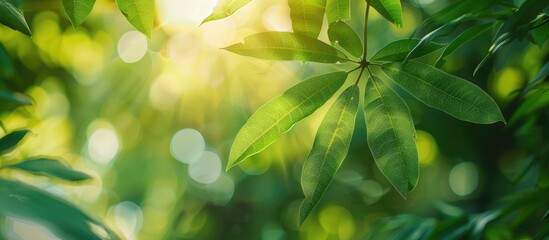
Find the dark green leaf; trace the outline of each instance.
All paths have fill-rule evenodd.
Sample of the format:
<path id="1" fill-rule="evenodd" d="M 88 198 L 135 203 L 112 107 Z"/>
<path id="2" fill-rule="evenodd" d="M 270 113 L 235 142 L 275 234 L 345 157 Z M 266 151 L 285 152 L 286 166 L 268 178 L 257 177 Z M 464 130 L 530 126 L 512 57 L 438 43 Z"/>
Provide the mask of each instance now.
<path id="1" fill-rule="evenodd" d="M 364 101 L 364 111 L 366 123 L 367 135 L 368 144 L 377 165 L 381 171 L 404 198 L 406 198 L 407 193 L 414 189 L 418 180 L 419 171 L 418 156 L 415 138 L 415 130 L 412 118 L 409 110 L 405 102 L 390 88 L 381 81 L 376 75 L 367 82 Z"/>
<path id="2" fill-rule="evenodd" d="M 280 96 L 270 101 L 256 111 L 247 122 L 240 130 L 231 148 L 227 169 L 236 165 L 248 157 L 253 155 L 261 151 L 271 144 L 279 137 L 290 129 L 297 122 L 308 116 L 325 103 L 342 85 L 345 81 L 347 76 L 347 72 L 335 72 L 314 77 L 304 81 L 287 90 Z"/>
<path id="3" fill-rule="evenodd" d="M 23 161 L 12 165 L 5 166 L 2 168 L 8 168 L 22 170 L 33 174 L 50 176 L 70 181 L 80 181 L 92 178 L 86 174 L 72 169 L 68 166 L 56 160 L 49 159 L 43 158 L 36 158 Z"/>
<path id="4" fill-rule="evenodd" d="M 220 0 L 217 5 L 212 12 L 201 24 L 211 21 L 225 18 L 233 14 L 239 9 L 251 2 L 253 0 Z"/>
<path id="5" fill-rule="evenodd" d="M 403 61 L 413 48 L 417 46 L 420 41 L 419 39 L 404 39 L 392 42 L 387 45 L 374 54 L 370 61 L 388 61 L 392 62 L 397 61 Z M 443 45 L 438 44 L 431 42 L 426 45 L 416 50 L 413 56 L 410 56 L 410 59 L 420 57 L 437 50 L 443 47 Z"/>
<path id="6" fill-rule="evenodd" d="M 9 79 L 14 77 L 15 73 L 14 69 L 13 64 L 9 55 L 3 45 L 0 42 L 0 78 L 4 78 Z"/>
<path id="7" fill-rule="evenodd" d="M 116 0 L 119 9 L 126 18 L 136 29 L 144 34 L 150 39 L 155 16 L 155 0 Z"/>
<path id="8" fill-rule="evenodd" d="M 465 80 L 442 71 L 426 64 L 413 62 L 407 63 L 396 63 L 386 64 L 382 66 L 383 71 L 388 75 L 399 85 L 418 99 L 427 105 L 445 112 L 461 120 L 482 124 L 487 124 L 499 121 L 505 122 L 503 117 L 499 108 L 492 98 L 479 87 Z"/>
<path id="9" fill-rule="evenodd" d="M 31 32 L 25 19 L 23 15 L 19 9 L 15 6 L 14 6 L 10 0 L 0 0 L 0 23 L 5 25 L 13 29 L 21 32 L 31 37 Z"/>
<path id="10" fill-rule="evenodd" d="M 332 43 L 336 42 L 344 49 L 348 52 L 357 57 L 361 57 L 363 49 L 362 43 L 360 39 L 354 30 L 350 26 L 345 23 L 341 21 L 338 21 L 330 24 L 328 30 L 328 34 L 329 38 Z"/>
<path id="11" fill-rule="evenodd" d="M 95 3 L 95 0 L 62 0 L 65 11 L 71 22 L 74 27 L 78 27 L 84 21 L 91 11 L 92 10 Z"/>
<path id="12" fill-rule="evenodd" d="M 492 27 L 493 27 L 493 23 L 487 23 L 489 24 L 484 24 L 475 26 L 467 29 L 464 31 L 449 44 L 445 47 L 443 52 L 437 61 L 435 65 L 438 66 L 442 65 L 443 59 L 445 57 L 449 55 L 457 49 L 464 45 L 468 42 L 474 39 L 481 34 Z"/>
<path id="13" fill-rule="evenodd" d="M 11 104 L 20 105 L 32 105 L 32 100 L 26 95 L 20 93 L 7 91 L 2 89 L 0 89 L 0 101 L 2 102 L 6 102 Z"/>
<path id="14" fill-rule="evenodd" d="M 292 22 L 293 32 L 303 34 L 315 38 L 317 38 L 322 26 L 326 3 L 326 0 L 287 0 L 290 8 L 290 15 Z"/>
<path id="15" fill-rule="evenodd" d="M 483 1 L 475 0 L 460 0 L 455 2 L 442 10 L 441 10 L 424 20 L 417 29 L 422 29 L 434 24 L 444 24 L 450 22 L 455 19 L 466 14 L 477 14 L 483 11 L 497 2 L 501 2 L 501 0 L 481 0 Z"/>
<path id="16" fill-rule="evenodd" d="M 244 43 L 235 44 L 224 49 L 244 56 L 248 56 L 270 60 L 295 60 L 328 63 L 344 62 L 348 61 L 347 57 L 341 52 L 329 45 L 317 39 L 303 35 L 286 32 L 265 32 L 252 35 L 244 38 Z"/>
<path id="17" fill-rule="evenodd" d="M 0 154 L 2 154 L 16 146 L 30 131 L 28 130 L 17 130 L 19 131 L 14 131 L 8 134 L 1 138 L 0 139 Z"/>
<path id="18" fill-rule="evenodd" d="M 357 85 L 353 85 L 346 89 L 336 100 L 332 105 L 326 114 L 317 132 L 312 150 L 304 163 L 301 180 L 302 187 L 305 197 L 301 204 L 299 213 L 301 225 L 310 213 L 316 206 L 341 165 L 347 154 L 353 133 L 359 100 L 359 90 Z"/>
<path id="19" fill-rule="evenodd" d="M 541 49 L 544 44 L 549 38 L 549 21 L 544 23 L 538 27 L 532 30 L 532 37 L 535 43 L 536 43 Z"/>
<path id="20" fill-rule="evenodd" d="M 392 23 L 399 27 L 402 27 L 402 9 L 401 5 L 400 0 L 370 0 L 370 3 L 372 7 L 386 19 Z"/>
<path id="21" fill-rule="evenodd" d="M 524 88 L 521 93 L 522 97 L 523 96 L 535 85 L 544 79 L 549 75 L 549 61 L 547 61 L 534 78 L 534 79 L 529 82 L 528 83 Z"/>
<path id="22" fill-rule="evenodd" d="M 521 104 L 511 117 L 509 125 L 514 125 L 520 120 L 526 117 L 531 116 L 541 110 L 549 107 L 549 89 L 541 89 L 527 96 L 526 100 Z"/>
<path id="23" fill-rule="evenodd" d="M 350 0 L 327 0 L 326 3 L 326 14 L 328 21 L 328 23 L 331 23 L 339 21 L 346 21 L 351 19 L 350 6 Z"/>
<path id="24" fill-rule="evenodd" d="M 32 220 L 49 228 L 59 237 L 66 239 L 81 239 L 100 240 L 106 238 L 98 233 L 92 228 L 99 228 L 105 231 L 110 239 L 120 239 L 112 231 L 99 222 L 93 219 L 70 203 L 60 198 L 38 189 L 19 182 L 7 180 L 0 178 L 0 215 L 9 216 Z"/>

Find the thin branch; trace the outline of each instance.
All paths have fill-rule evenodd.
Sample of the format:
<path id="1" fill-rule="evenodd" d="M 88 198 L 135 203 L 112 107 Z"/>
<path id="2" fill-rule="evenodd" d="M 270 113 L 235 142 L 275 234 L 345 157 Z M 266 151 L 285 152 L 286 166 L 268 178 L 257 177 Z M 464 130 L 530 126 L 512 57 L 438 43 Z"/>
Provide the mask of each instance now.
<path id="1" fill-rule="evenodd" d="M 364 44 L 364 50 L 362 59 L 365 61 L 367 56 L 368 42 L 367 38 L 368 36 L 368 21 L 370 5 L 370 0 L 366 0 L 366 7 L 364 25 L 364 40 L 363 38 Z"/>

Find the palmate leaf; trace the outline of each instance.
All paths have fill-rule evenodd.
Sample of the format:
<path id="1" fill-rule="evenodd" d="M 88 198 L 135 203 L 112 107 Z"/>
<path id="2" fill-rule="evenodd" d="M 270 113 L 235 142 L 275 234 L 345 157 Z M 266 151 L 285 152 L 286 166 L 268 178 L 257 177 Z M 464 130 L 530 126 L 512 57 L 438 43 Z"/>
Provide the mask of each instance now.
<path id="1" fill-rule="evenodd" d="M 402 9 L 401 5 L 400 0 L 369 0 L 372 7 L 387 20 L 399 27 L 402 27 L 403 22 L 402 21 Z"/>
<path id="2" fill-rule="evenodd" d="M 326 4 L 326 0 L 287 0 L 290 8 L 290 15 L 292 22 L 293 32 L 303 34 L 315 38 L 317 38 L 320 32 L 322 25 L 325 9 Z"/>
<path id="3" fill-rule="evenodd" d="M 234 13 L 239 9 L 243 7 L 252 1 L 253 0 L 220 0 L 216 6 L 213 10 L 213 12 L 201 23 L 203 24 L 210 21 L 226 18 Z"/>
<path id="4" fill-rule="evenodd" d="M 0 138 L 0 154 L 2 154 L 11 149 L 15 147 L 30 131 L 25 129 L 26 130 L 20 130 L 14 131 Z"/>
<path id="5" fill-rule="evenodd" d="M 409 191 L 413 190 L 418 180 L 419 170 L 417 149 L 415 139 L 415 130 L 412 118 L 409 110 L 405 102 L 390 88 L 386 85 L 376 76 L 372 76 L 367 83 L 366 88 L 364 102 L 364 111 L 366 123 L 367 135 L 368 144 L 377 165 L 381 171 L 404 198 Z"/>
<path id="6" fill-rule="evenodd" d="M 8 165 L 1 168 L 7 168 L 20 170 L 28 172 L 37 175 L 41 175 L 50 176 L 69 181 L 79 181 L 86 180 L 91 178 L 90 176 L 79 171 L 75 171 L 68 166 L 56 160 L 49 159 L 45 158 L 37 158 L 33 159 L 29 159 L 15 164 Z"/>
<path id="7" fill-rule="evenodd" d="M 83 21 L 84 21 L 91 11 L 92 10 L 95 3 L 95 0 L 62 0 L 63 5 L 66 13 L 73 26 L 76 27 L 80 26 Z"/>
<path id="8" fill-rule="evenodd" d="M 35 221 L 46 226 L 50 229 L 59 237 L 66 239 L 88 239 L 92 240 L 109 239 L 120 239 L 111 230 L 96 220 L 92 218 L 70 203 L 62 199 L 34 187 L 15 181 L 7 180 L 0 177 L 0 216 L 12 216 Z M 99 233 L 104 230 L 108 236 Z"/>
<path id="9" fill-rule="evenodd" d="M 382 69 L 390 78 L 416 98 L 429 106 L 443 111 L 461 120 L 482 124 L 488 124 L 500 121 L 506 123 L 498 106 L 490 96 L 479 87 L 467 81 L 456 76 L 451 75 L 426 64 L 415 62 L 409 62 L 407 63 L 391 63 L 383 65 Z"/>
<path id="10" fill-rule="evenodd" d="M 116 0 L 119 9 L 126 18 L 136 29 L 150 38 L 154 21 L 155 13 L 155 0 Z"/>
<path id="11" fill-rule="evenodd" d="M 5 25 L 13 29 L 21 32 L 31 37 L 31 32 L 27 23 L 23 15 L 17 7 L 13 4 L 11 0 L 0 0 L 0 23 Z"/>
<path id="12" fill-rule="evenodd" d="M 420 41 L 419 39 L 405 39 L 392 42 L 382 48 L 377 52 L 374 55 L 369 61 L 384 61 L 393 62 L 404 61 L 410 52 L 417 46 Z M 443 47 L 444 46 L 436 43 L 431 42 L 426 45 L 417 49 L 413 55 L 409 57 L 410 59 L 417 58 L 435 51 Z"/>
<path id="13" fill-rule="evenodd" d="M 457 49 L 459 48 L 480 35 L 481 34 L 494 26 L 494 24 L 492 23 L 486 23 L 488 24 L 483 24 L 479 25 L 469 28 L 464 31 L 458 36 L 449 44 L 444 48 L 443 52 L 437 61 L 435 65 L 438 66 L 442 65 L 443 61 L 443 58 L 449 55 Z"/>
<path id="14" fill-rule="evenodd" d="M 320 200 L 326 189 L 332 180 L 347 154 L 354 129 L 359 100 L 359 90 L 357 84 L 347 88 L 336 100 L 332 105 L 326 114 L 317 132 L 312 149 L 308 157 L 304 163 L 301 180 L 302 187 L 305 197 L 300 206 L 299 216 L 301 225 Z"/>
<path id="15" fill-rule="evenodd" d="M 328 63 L 344 62 L 348 61 L 347 57 L 343 53 L 331 46 L 315 38 L 309 37 L 304 35 L 287 32 L 264 32 L 245 37 L 243 43 L 235 44 L 224 49 L 244 56 L 249 56 L 269 60 L 295 60 L 315 62 Z"/>
<path id="16" fill-rule="evenodd" d="M 327 19 L 329 24 L 339 21 L 346 21 L 351 19 L 350 4 L 350 0 L 327 0 L 326 3 L 326 8 L 325 10 Z"/>
<path id="17" fill-rule="evenodd" d="M 274 142 L 281 135 L 289 130 L 297 122 L 308 116 L 325 103 L 340 88 L 347 78 L 347 72 L 335 72 L 314 77 L 304 81 L 294 86 L 286 91 L 280 96 L 270 101 L 256 111 L 239 131 L 231 148 L 227 169 L 231 168 L 247 158 L 261 151 Z"/>
<path id="18" fill-rule="evenodd" d="M 362 43 L 360 39 L 354 30 L 348 25 L 345 22 L 339 21 L 330 24 L 328 30 L 328 34 L 329 40 L 333 43 L 337 42 L 339 45 L 349 53 L 356 57 L 361 57 L 363 49 Z"/>

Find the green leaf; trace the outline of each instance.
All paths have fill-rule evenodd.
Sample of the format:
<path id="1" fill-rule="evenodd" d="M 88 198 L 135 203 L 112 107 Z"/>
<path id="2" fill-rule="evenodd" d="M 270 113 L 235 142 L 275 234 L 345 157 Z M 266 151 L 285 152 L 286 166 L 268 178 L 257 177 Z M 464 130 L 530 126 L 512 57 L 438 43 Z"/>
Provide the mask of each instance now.
<path id="1" fill-rule="evenodd" d="M 540 48 L 542 48 L 544 44 L 549 38 L 549 22 L 545 22 L 540 26 L 532 30 L 532 37 L 534 41 L 538 46 Z"/>
<path id="2" fill-rule="evenodd" d="M 386 19 L 392 23 L 399 27 L 402 27 L 403 22 L 402 21 L 402 9 L 401 5 L 400 0 L 370 0 L 370 3 L 373 8 Z"/>
<path id="3" fill-rule="evenodd" d="M 295 60 L 328 63 L 344 62 L 348 61 L 347 57 L 343 53 L 329 45 L 317 39 L 303 35 L 286 32 L 265 32 L 252 35 L 244 38 L 244 43 L 235 44 L 224 49 L 244 56 L 249 56 L 269 60 Z"/>
<path id="4" fill-rule="evenodd" d="M 31 37 L 31 32 L 27 23 L 21 11 L 9 0 L 0 0 L 0 23 L 5 25 L 13 29 L 21 32 Z"/>
<path id="5" fill-rule="evenodd" d="M 65 11 L 65 12 L 69 18 L 73 26 L 76 27 L 80 26 L 83 21 L 84 21 L 91 11 L 95 3 L 95 0 L 62 0 Z"/>
<path id="6" fill-rule="evenodd" d="M 299 216 L 301 225 L 319 202 L 326 189 L 332 180 L 347 154 L 354 129 L 359 100 L 359 89 L 356 84 L 347 88 L 336 100 L 332 105 L 326 114 L 317 132 L 312 149 L 308 157 L 304 163 L 301 180 L 302 187 L 305 197 L 300 206 Z"/>
<path id="7" fill-rule="evenodd" d="M 418 180 L 419 170 L 418 159 L 418 155 L 415 138 L 415 130 L 412 118 L 409 110 L 405 102 L 390 88 L 381 81 L 376 75 L 367 82 L 364 101 L 364 111 L 366 123 L 367 135 L 368 144 L 377 165 L 381 171 L 387 178 L 401 195 L 406 198 L 407 193 L 414 189 Z"/>
<path id="8" fill-rule="evenodd" d="M 434 23 L 442 23 L 442 24 L 450 22 L 455 19 L 463 15 L 468 14 L 477 14 L 483 11 L 497 2 L 501 2 L 501 0 L 484 0 L 480 1 L 476 0 L 459 0 L 461 1 L 456 1 L 445 8 L 441 10 L 424 20 L 417 29 L 422 29 Z M 492 13 L 492 11 L 489 12 Z"/>
<path id="9" fill-rule="evenodd" d="M 4 78 L 9 79 L 14 77 L 15 76 L 15 72 L 13 64 L 9 55 L 6 50 L 4 46 L 0 42 L 0 78 Z"/>
<path id="10" fill-rule="evenodd" d="M 427 34 L 423 37 L 420 40 L 414 48 L 409 52 L 404 61 L 406 62 L 409 58 L 410 60 L 412 56 L 415 56 L 415 52 L 417 51 L 438 37 L 447 35 L 453 33 L 459 26 L 464 20 L 466 20 L 472 16 L 470 14 L 466 14 L 448 23 L 443 25 Z"/>
<path id="11" fill-rule="evenodd" d="M 370 61 L 387 61 L 391 62 L 398 61 L 403 61 L 413 48 L 417 46 L 420 41 L 419 39 L 404 39 L 392 42 L 387 45 L 374 54 Z M 439 49 L 443 47 L 443 45 L 437 44 L 432 42 L 416 50 L 416 52 L 409 58 L 411 59 L 423 56 Z"/>
<path id="12" fill-rule="evenodd" d="M 449 55 L 457 49 L 464 45 L 468 42 L 472 40 L 477 37 L 484 32 L 493 27 L 494 23 L 487 23 L 489 24 L 484 24 L 475 26 L 467 29 L 464 31 L 458 36 L 449 44 L 445 47 L 443 52 L 437 61 L 435 65 L 438 66 L 442 65 L 443 61 L 443 58 Z"/>
<path id="13" fill-rule="evenodd" d="M 549 60 L 548 60 L 536 75 L 533 80 L 529 81 L 526 86 L 525 86 L 521 92 L 521 96 L 524 96 L 533 86 L 537 84 L 544 79 L 549 75 Z"/>
<path id="14" fill-rule="evenodd" d="M 119 9 L 126 18 L 136 29 L 144 34 L 150 39 L 154 21 L 155 13 L 155 0 L 116 0 Z"/>
<path id="15" fill-rule="evenodd" d="M 51 230 L 59 237 L 63 239 L 88 239 L 92 240 L 109 239 L 120 239 L 115 233 L 99 222 L 86 214 L 72 204 L 58 197 L 37 188 L 15 181 L 7 180 L 0 177 L 0 216 L 10 216 L 34 221 L 45 226 Z M 99 235 L 97 232 L 101 232 L 104 230 L 108 236 Z"/>
<path id="16" fill-rule="evenodd" d="M 216 6 L 213 10 L 213 12 L 201 23 L 203 24 L 210 21 L 221 19 L 225 18 L 233 14 L 239 9 L 251 2 L 253 0 L 220 0 Z"/>
<path id="17" fill-rule="evenodd" d="M 294 124 L 313 113 L 316 109 L 325 104 L 342 85 L 345 81 L 347 77 L 347 72 L 335 72 L 314 77 L 304 81 L 294 86 L 286 91 L 280 96 L 270 101 L 257 110 L 240 130 L 236 137 L 231 149 L 227 169 L 228 169 L 238 164 L 245 159 L 261 151 L 271 144 L 284 133 L 291 129 Z"/>
<path id="18" fill-rule="evenodd" d="M 17 105 L 32 105 L 32 100 L 26 95 L 20 93 L 7 91 L 2 89 L 0 89 L 0 102 L 5 102 Z"/>
<path id="19" fill-rule="evenodd" d="M 399 85 L 422 102 L 429 106 L 443 111 L 461 120 L 482 124 L 488 124 L 500 121 L 506 123 L 498 106 L 490 96 L 479 87 L 467 81 L 456 76 L 451 75 L 426 64 L 413 62 L 407 63 L 392 63 L 383 65 L 381 69 Z"/>
<path id="20" fill-rule="evenodd" d="M 523 102 L 513 114 L 509 122 L 510 127 L 511 126 L 515 125 L 518 121 L 527 117 L 534 116 L 539 110 L 545 109 L 549 107 L 549 89 L 540 89 L 529 95 L 528 95 L 524 102 Z"/>
<path id="21" fill-rule="evenodd" d="M 36 158 L 27 160 L 14 164 L 2 167 L 3 168 L 8 168 L 22 170 L 33 174 L 50 176 L 70 181 L 79 181 L 86 180 L 91 178 L 90 176 L 81 172 L 73 170 L 68 166 L 56 160 L 49 159 L 43 158 Z"/>
<path id="22" fill-rule="evenodd" d="M 351 19 L 350 4 L 350 0 L 327 0 L 326 3 L 326 14 L 328 21 L 328 23 L 333 23 L 339 21 L 346 21 Z"/>
<path id="23" fill-rule="evenodd" d="M 332 43 L 336 42 L 344 49 L 348 52 L 357 57 L 361 57 L 363 49 L 362 43 L 360 39 L 354 30 L 348 25 L 345 22 L 339 21 L 329 24 L 328 35 L 329 39 Z"/>
<path id="24" fill-rule="evenodd" d="M 18 130 L 10 133 L 1 138 L 0 139 L 0 154 L 4 154 L 7 151 L 15 147 L 30 131 L 28 130 Z"/>
<path id="25" fill-rule="evenodd" d="M 290 8 L 290 15 L 292 22 L 293 32 L 303 34 L 315 38 L 317 38 L 320 32 L 322 25 L 325 9 L 326 4 L 326 0 L 287 0 Z"/>

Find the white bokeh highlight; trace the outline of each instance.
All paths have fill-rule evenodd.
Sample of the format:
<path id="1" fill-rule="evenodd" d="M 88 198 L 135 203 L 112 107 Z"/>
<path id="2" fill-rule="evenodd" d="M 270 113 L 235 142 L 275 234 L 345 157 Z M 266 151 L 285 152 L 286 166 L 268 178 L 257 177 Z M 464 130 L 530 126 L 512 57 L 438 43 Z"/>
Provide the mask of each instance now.
<path id="1" fill-rule="evenodd" d="M 191 178 L 195 181 L 199 183 L 205 184 L 209 184 L 213 183 L 220 177 L 222 170 L 222 166 L 221 161 L 218 155 L 212 152 L 206 151 L 200 159 L 190 165 L 188 169 L 188 173 Z"/>
<path id="2" fill-rule="evenodd" d="M 181 130 L 174 134 L 171 140 L 170 147 L 170 151 L 173 157 L 179 161 L 186 164 L 191 164 L 197 161 L 204 153 L 206 145 L 203 137 L 201 133 L 194 129 L 187 128 Z"/>
<path id="3" fill-rule="evenodd" d="M 146 37 L 141 33 L 137 31 L 130 31 L 122 35 L 118 42 L 117 49 L 119 55 L 122 60 L 127 63 L 133 63 L 141 60 L 146 53 L 148 49 L 148 41 Z"/>

